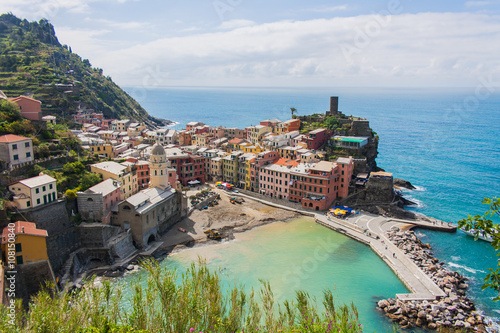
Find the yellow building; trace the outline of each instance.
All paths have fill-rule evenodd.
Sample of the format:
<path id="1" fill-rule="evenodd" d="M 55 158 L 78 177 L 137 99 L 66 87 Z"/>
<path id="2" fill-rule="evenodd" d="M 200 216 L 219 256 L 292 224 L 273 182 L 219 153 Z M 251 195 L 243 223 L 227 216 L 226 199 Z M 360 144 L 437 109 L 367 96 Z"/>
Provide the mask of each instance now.
<path id="1" fill-rule="evenodd" d="M 258 125 L 257 126 L 253 126 L 249 127 L 250 133 L 250 139 L 253 144 L 261 143 L 260 142 L 264 135 L 268 133 L 272 133 L 272 128 L 268 126 Z"/>
<path id="2" fill-rule="evenodd" d="M 37 229 L 35 223 L 21 221 L 11 223 L 3 229 L 1 247 L 4 258 L 3 259 L 6 264 L 9 265 L 15 256 L 15 264 L 20 265 L 35 262 L 42 260 L 48 260 L 46 241 L 48 235 L 47 230 Z"/>
<path id="3" fill-rule="evenodd" d="M 234 152 L 222 158 L 223 176 L 223 181 L 228 182 L 234 185 L 236 185 L 238 181 L 238 156 L 244 153 L 240 151 L 238 152 Z"/>
<path id="4" fill-rule="evenodd" d="M 110 144 L 90 144 L 91 150 L 94 154 L 103 155 L 107 158 L 111 158 L 112 159 L 116 157 L 115 151 L 114 147 Z"/>
<path id="5" fill-rule="evenodd" d="M 13 183 L 8 186 L 10 192 L 14 193 L 14 205 L 19 209 L 27 209 L 37 207 L 57 200 L 57 196 L 56 179 L 42 173 L 40 176 L 29 178 Z"/>
<path id="6" fill-rule="evenodd" d="M 123 195 L 125 199 L 129 197 L 138 192 L 138 185 L 136 169 L 135 165 L 132 163 L 125 165 L 116 162 L 108 161 L 91 165 L 91 172 L 96 173 L 102 175 L 103 180 L 112 179 L 117 180 L 121 184 L 121 188 Z"/>
<path id="7" fill-rule="evenodd" d="M 194 136 L 195 140 L 194 143 L 195 141 L 194 145 L 196 145 L 200 147 L 207 147 L 209 144 L 209 142 L 212 137 L 210 134 L 206 133 L 201 133 Z"/>

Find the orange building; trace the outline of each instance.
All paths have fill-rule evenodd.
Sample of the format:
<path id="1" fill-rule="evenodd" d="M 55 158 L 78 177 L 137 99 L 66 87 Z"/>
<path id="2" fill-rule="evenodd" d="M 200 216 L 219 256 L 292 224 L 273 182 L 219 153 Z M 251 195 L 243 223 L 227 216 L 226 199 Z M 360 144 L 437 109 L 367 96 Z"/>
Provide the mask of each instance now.
<path id="1" fill-rule="evenodd" d="M 3 229 L 1 246 L 3 255 L 4 256 L 3 261 L 8 264 L 12 261 L 11 257 L 15 257 L 16 266 L 42 260 L 48 260 L 46 241 L 48 235 L 47 230 L 37 229 L 35 223 L 20 221 L 13 223 L 11 223 Z"/>
<path id="2" fill-rule="evenodd" d="M 41 120 L 41 101 L 36 100 L 22 95 L 14 98 L 9 98 L 9 100 L 15 103 L 19 106 L 21 115 L 25 118 L 31 120 L 37 121 Z"/>

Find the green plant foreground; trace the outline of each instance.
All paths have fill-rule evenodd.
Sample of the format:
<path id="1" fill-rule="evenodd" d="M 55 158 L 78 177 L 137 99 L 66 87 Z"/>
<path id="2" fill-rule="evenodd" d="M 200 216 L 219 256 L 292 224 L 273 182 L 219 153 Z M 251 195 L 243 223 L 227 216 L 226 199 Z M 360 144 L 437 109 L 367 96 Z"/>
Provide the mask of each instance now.
<path id="1" fill-rule="evenodd" d="M 193 265 L 183 274 L 163 268 L 153 261 L 147 261 L 142 265 L 149 272 L 146 287 L 141 287 L 138 283 L 133 286 L 133 293 L 130 299 L 125 299 L 119 289 L 109 282 L 105 282 L 100 288 L 90 283 L 80 291 L 53 296 L 50 290 L 40 293 L 31 300 L 29 311 L 23 310 L 21 304 L 17 303 L 16 318 L 13 326 L 9 318 L 7 308 L 2 306 L 0 314 L 0 332 L 7 332 L 139 332 L 170 332 L 174 333 L 193 332 L 361 332 L 362 328 L 358 321 L 357 309 L 353 306 L 336 306 L 331 291 L 325 291 L 323 302 L 326 312 L 320 313 L 307 293 L 298 291 L 295 301 L 276 304 L 269 283 L 264 283 L 260 292 L 245 293 L 241 287 L 235 287 L 227 293 L 221 292 L 222 284 L 217 273 L 210 271 L 204 263 Z"/>

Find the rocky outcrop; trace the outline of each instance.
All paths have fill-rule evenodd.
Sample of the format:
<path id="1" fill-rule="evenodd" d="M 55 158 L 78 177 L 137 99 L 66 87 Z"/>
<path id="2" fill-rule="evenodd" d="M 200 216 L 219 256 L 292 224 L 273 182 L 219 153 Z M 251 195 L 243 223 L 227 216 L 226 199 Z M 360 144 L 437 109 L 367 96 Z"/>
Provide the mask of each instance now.
<path id="1" fill-rule="evenodd" d="M 447 270 L 443 268 L 444 263 L 433 257 L 431 253 L 431 246 L 420 241 L 413 231 L 390 231 L 386 236 L 399 248 L 425 273 L 448 295 L 433 301 L 403 301 L 395 299 L 380 300 L 377 305 L 391 320 L 404 328 L 419 327 L 430 329 L 446 328 L 480 332 L 486 332 L 484 317 L 475 311 L 475 307 L 472 301 L 465 295 L 468 288 L 467 279 L 458 273 Z"/>
<path id="2" fill-rule="evenodd" d="M 395 178 L 393 182 L 394 182 L 394 186 L 399 188 L 403 188 L 407 189 L 412 190 L 416 189 L 410 182 L 399 178 Z"/>

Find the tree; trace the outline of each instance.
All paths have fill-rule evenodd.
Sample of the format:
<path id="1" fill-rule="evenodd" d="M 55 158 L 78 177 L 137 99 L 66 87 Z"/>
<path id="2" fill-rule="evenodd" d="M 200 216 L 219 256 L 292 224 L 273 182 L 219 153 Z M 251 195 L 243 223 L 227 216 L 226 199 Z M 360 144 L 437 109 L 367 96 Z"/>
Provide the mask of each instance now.
<path id="1" fill-rule="evenodd" d="M 480 232 L 493 238 L 493 240 L 491 244 L 497 252 L 497 256 L 500 256 L 500 226 L 499 222 L 500 216 L 500 198 L 495 197 L 491 199 L 485 198 L 481 203 L 489 205 L 489 209 L 485 214 L 481 215 L 469 216 L 465 219 L 458 221 L 459 227 L 467 231 L 475 231 L 476 237 L 476 241 Z M 493 300 L 497 301 L 500 300 L 500 262 L 498 262 L 496 270 L 492 269 L 493 268 L 488 269 L 490 273 L 485 277 L 485 283 L 482 287 L 482 289 L 490 288 L 496 291 L 499 295 Z"/>
<path id="2" fill-rule="evenodd" d="M 297 111 L 296 108 L 292 107 L 290 109 L 291 111 L 291 115 L 293 119 L 294 113 L 298 112 Z"/>
<path id="3" fill-rule="evenodd" d="M 64 174 L 74 174 L 78 175 L 83 173 L 85 169 L 85 166 L 80 162 L 74 162 L 72 163 L 67 163 L 63 166 L 62 170 Z"/>
<path id="4" fill-rule="evenodd" d="M 340 124 L 339 120 L 334 116 L 329 116 L 324 120 L 323 124 L 327 129 L 334 130 L 338 128 Z"/>
<path id="5" fill-rule="evenodd" d="M 85 173 L 80 180 L 78 184 L 81 189 L 81 191 L 84 191 L 93 186 L 101 182 L 101 178 L 98 174 L 90 173 Z"/>

